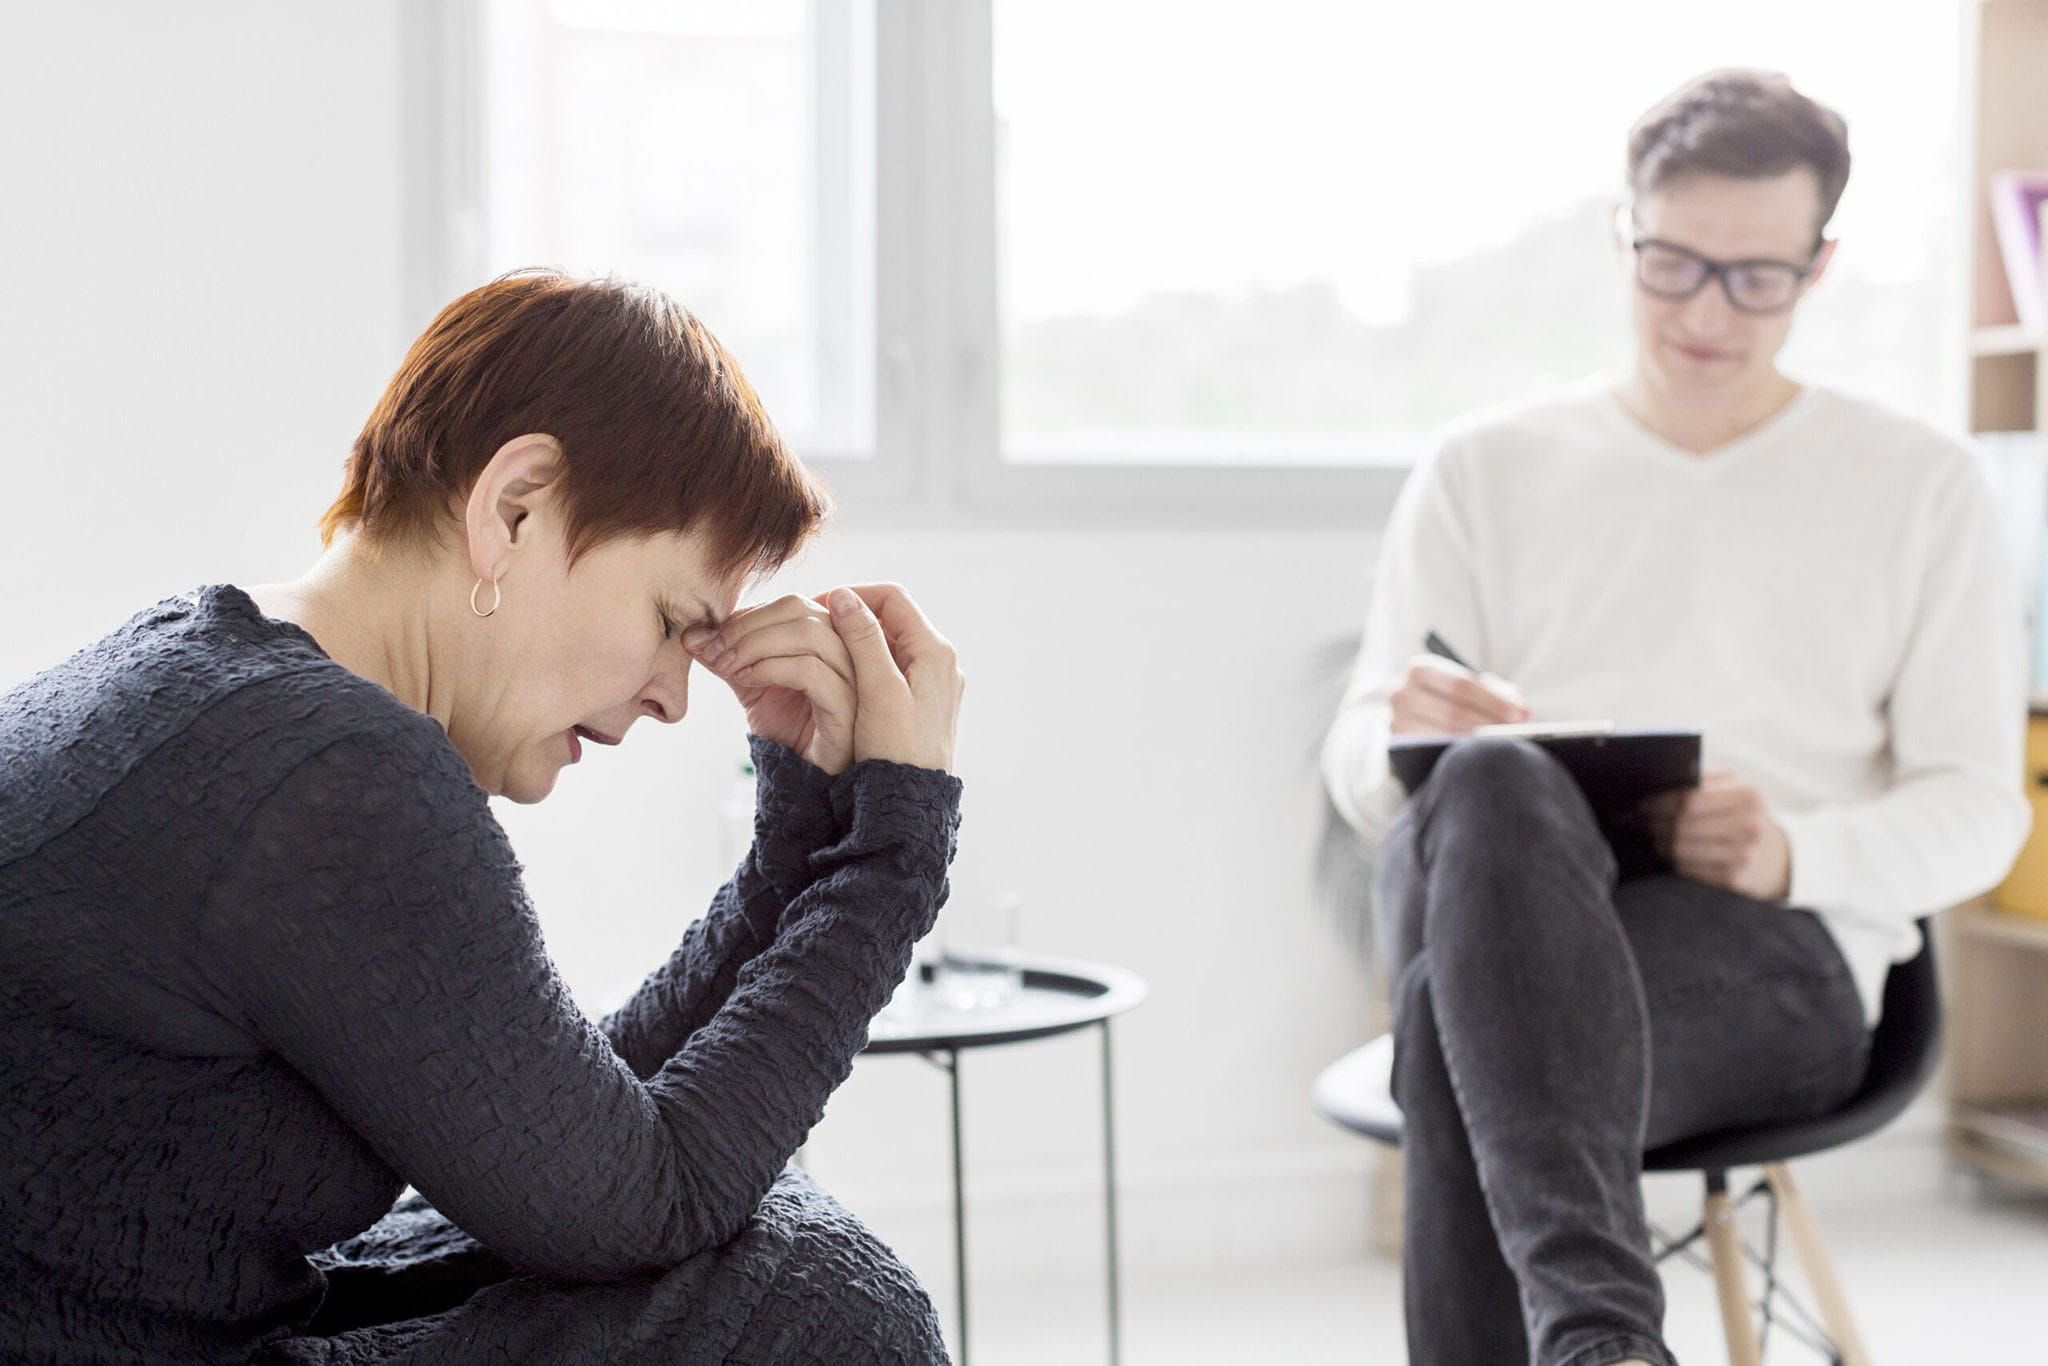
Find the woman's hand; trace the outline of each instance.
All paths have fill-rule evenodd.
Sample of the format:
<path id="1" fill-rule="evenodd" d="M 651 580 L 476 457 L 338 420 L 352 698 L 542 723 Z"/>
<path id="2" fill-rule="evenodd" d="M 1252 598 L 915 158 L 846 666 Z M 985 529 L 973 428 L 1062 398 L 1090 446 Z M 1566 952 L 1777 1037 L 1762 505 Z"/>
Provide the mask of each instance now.
<path id="1" fill-rule="evenodd" d="M 811 600 L 791 595 L 733 613 L 719 628 L 697 627 L 684 634 L 684 644 L 708 671 L 728 683 L 745 710 L 750 732 L 789 748 L 830 775 L 840 773 L 854 761 L 856 693 L 854 662 L 826 610 Z"/>
<path id="2" fill-rule="evenodd" d="M 880 759 L 952 772 L 957 714 L 965 683 L 953 647 L 936 630 L 899 585 L 881 584 L 837 588 L 827 595 L 832 625 L 851 656 L 858 693 L 853 746 L 854 760 Z"/>
<path id="3" fill-rule="evenodd" d="M 1508 681 L 1489 674 L 1477 674 L 1434 653 L 1413 656 L 1400 684 L 1390 696 L 1392 733 L 1468 734 L 1479 725 L 1528 721 L 1531 714 L 1518 689 Z"/>

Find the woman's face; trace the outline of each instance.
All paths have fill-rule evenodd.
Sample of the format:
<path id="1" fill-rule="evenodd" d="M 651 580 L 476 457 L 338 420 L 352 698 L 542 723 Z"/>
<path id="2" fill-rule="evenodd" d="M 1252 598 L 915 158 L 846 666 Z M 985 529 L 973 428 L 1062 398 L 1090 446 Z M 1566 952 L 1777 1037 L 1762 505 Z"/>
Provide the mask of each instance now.
<path id="1" fill-rule="evenodd" d="M 593 744 L 618 744 L 642 715 L 673 724 L 686 714 L 691 657 L 680 638 L 692 625 L 720 622 L 734 610 L 745 574 L 718 575 L 710 568 L 700 536 L 675 533 L 609 538 L 587 549 L 572 567 L 549 463 L 550 445 L 508 443 L 473 492 L 466 511 L 468 554 L 459 574 L 484 577 L 474 601 L 488 616 L 460 611 L 463 640 L 453 680 L 447 732 L 485 791 L 523 803 L 537 802 L 550 793 L 561 771 Z"/>
<path id="2" fill-rule="evenodd" d="M 617 539 L 596 545 L 568 569 L 565 555 L 527 559 L 502 580 L 499 610 L 477 624 L 497 635 L 493 648 L 504 684 L 489 714 L 494 721 L 484 772 L 501 774 L 496 791 L 517 802 L 537 802 L 551 791 L 559 773 L 593 744 L 617 744 L 642 715 L 673 724 L 687 711 L 691 657 L 681 642 L 682 632 L 699 623 L 718 623 L 734 609 L 741 586 L 716 580 L 707 567 L 697 537 L 669 533 L 641 539 Z M 492 590 L 487 583 L 478 594 L 479 605 L 489 607 Z"/>

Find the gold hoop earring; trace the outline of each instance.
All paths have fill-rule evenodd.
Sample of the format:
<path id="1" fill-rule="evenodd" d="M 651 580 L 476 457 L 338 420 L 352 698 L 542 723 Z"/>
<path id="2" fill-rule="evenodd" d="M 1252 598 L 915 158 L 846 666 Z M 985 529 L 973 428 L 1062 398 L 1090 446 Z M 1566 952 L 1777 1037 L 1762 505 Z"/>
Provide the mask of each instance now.
<path id="1" fill-rule="evenodd" d="M 493 591 L 493 601 L 489 610 L 484 610 L 478 607 L 477 602 L 478 594 L 485 583 L 480 577 L 473 587 L 470 597 L 470 605 L 476 616 L 486 618 L 494 614 L 501 602 L 501 593 L 498 580 L 493 577 L 491 584 Z"/>

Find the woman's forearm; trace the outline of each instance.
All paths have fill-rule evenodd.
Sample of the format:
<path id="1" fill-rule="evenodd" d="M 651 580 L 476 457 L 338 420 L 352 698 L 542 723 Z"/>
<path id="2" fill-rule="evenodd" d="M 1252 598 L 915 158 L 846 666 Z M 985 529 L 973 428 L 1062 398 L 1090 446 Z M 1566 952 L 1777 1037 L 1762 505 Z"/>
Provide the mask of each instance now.
<path id="1" fill-rule="evenodd" d="M 832 777 L 783 746 L 756 736 L 750 739 L 758 784 L 753 843 L 730 879 L 718 889 L 706 914 L 688 927 L 675 951 L 643 981 L 630 998 L 599 1023 L 604 1033 L 637 1076 L 648 1078 L 728 999 L 741 968 L 772 942 L 787 905 L 815 879 L 810 857 L 844 834 L 830 802 Z"/>
<path id="2" fill-rule="evenodd" d="M 907 969 L 913 944 L 929 930 L 947 894 L 947 872 L 955 849 L 960 782 L 943 772 L 871 759 L 833 780 L 832 802 L 848 826 L 843 838 L 812 856 L 817 878 L 793 900 L 774 943 L 743 965 L 727 1001 L 648 1082 L 690 1176 L 686 1242 L 711 1247 L 732 1236 L 822 1115 L 827 1098 L 846 1079 L 871 1022 Z"/>

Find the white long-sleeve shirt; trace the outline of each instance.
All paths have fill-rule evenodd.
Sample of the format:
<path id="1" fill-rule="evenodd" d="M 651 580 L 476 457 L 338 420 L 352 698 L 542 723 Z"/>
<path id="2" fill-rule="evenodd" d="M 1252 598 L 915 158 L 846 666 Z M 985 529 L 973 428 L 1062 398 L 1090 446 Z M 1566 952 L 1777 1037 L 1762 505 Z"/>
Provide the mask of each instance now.
<path id="1" fill-rule="evenodd" d="M 1612 719 L 1622 726 L 1700 729 L 1705 767 L 1725 769 L 1758 788 L 1790 842 L 1790 904 L 1819 912 L 1836 938 L 1874 1022 L 1888 968 L 1916 949 L 1912 920 L 1985 891 L 2003 877 L 2031 825 L 2021 780 L 2026 697 L 2021 608 L 1994 501 L 1968 448 L 1925 424 L 1826 388 L 1808 387 L 1764 424 L 1704 457 L 1681 450 L 1641 426 L 1603 378 L 1460 425 L 1408 478 L 1385 532 L 1360 658 L 1323 752 L 1324 776 L 1339 812 L 1375 844 L 1405 797 L 1386 765 L 1390 694 L 1432 628 L 1472 664 L 1519 684 L 1537 720 Z"/>

